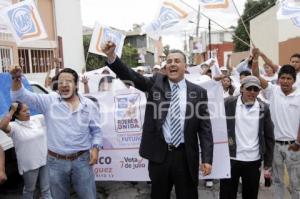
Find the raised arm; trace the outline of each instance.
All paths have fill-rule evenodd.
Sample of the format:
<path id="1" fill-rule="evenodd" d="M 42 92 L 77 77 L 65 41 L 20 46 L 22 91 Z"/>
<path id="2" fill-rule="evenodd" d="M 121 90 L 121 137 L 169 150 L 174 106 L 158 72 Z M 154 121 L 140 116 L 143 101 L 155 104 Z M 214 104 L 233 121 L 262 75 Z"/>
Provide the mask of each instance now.
<path id="1" fill-rule="evenodd" d="M 84 88 L 84 94 L 86 94 L 90 93 L 88 82 L 89 82 L 89 78 L 87 76 L 83 76 L 81 80 L 82 84 L 83 82 Z"/>
<path id="2" fill-rule="evenodd" d="M 26 89 L 22 86 L 22 69 L 18 66 L 14 66 L 16 67 L 11 70 L 12 82 L 11 95 L 12 101 L 18 101 L 31 105 L 43 113 L 50 106 L 51 102 L 50 103 L 51 95 L 41 94 L 36 94 Z"/>
<path id="3" fill-rule="evenodd" d="M 260 53 L 258 48 L 253 48 L 255 49 L 252 49 L 253 60 L 252 63 L 252 75 L 256 76 L 260 81 L 261 85 L 262 88 L 264 89 L 268 87 L 268 83 L 265 79 L 260 76 L 258 64 L 258 59 L 259 53 Z"/>
<path id="4" fill-rule="evenodd" d="M 116 55 L 114 51 L 115 51 L 116 45 L 112 42 L 107 42 L 103 50 L 103 52 L 107 55 L 109 68 L 113 70 L 121 80 L 128 80 L 132 82 L 136 88 L 142 91 L 149 91 L 154 83 L 154 78 L 152 77 L 149 78 L 142 75 L 136 72 L 132 69 L 124 64 Z"/>
<path id="5" fill-rule="evenodd" d="M 277 71 L 279 68 L 279 66 L 275 64 L 271 61 L 272 60 L 268 58 L 264 53 L 260 51 L 259 53 L 259 57 L 260 55 L 261 57 L 268 66 L 269 66 L 274 70 L 272 71 Z"/>
<path id="6" fill-rule="evenodd" d="M 17 109 L 18 105 L 17 103 L 12 103 L 10 110 L 3 118 L 0 122 L 0 129 L 4 131 L 5 133 L 9 133 L 11 130 L 11 128 L 9 124 L 13 116 Z"/>

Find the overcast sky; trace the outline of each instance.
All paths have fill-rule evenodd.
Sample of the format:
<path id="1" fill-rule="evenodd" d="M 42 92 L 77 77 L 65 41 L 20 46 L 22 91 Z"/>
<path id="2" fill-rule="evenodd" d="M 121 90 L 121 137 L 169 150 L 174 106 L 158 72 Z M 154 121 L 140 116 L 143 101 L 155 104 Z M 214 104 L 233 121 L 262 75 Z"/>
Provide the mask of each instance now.
<path id="1" fill-rule="evenodd" d="M 83 25 L 93 27 L 95 22 L 98 21 L 102 24 L 124 30 L 128 30 L 131 29 L 133 24 L 135 23 L 139 24 L 144 23 L 146 24 L 152 21 L 155 17 L 158 11 L 161 4 L 161 0 L 81 0 L 82 17 Z M 173 35 L 163 36 L 163 41 L 164 45 L 169 44 L 173 48 L 178 48 L 182 49 L 183 47 L 184 36 L 195 34 L 196 26 L 195 24 L 191 24 L 184 30 Z M 223 26 L 228 27 L 236 24 L 236 20 L 238 17 L 238 13 L 233 17 L 225 18 L 223 14 L 219 13 L 212 18 Z M 205 18 L 201 18 L 200 23 L 200 31 L 206 30 L 207 25 L 207 21 Z M 188 4 L 197 9 L 198 4 L 198 0 L 183 0 Z M 246 0 L 235 0 L 235 2 L 240 9 L 243 5 Z M 212 30 L 217 29 L 221 29 L 217 26 L 212 23 Z"/>

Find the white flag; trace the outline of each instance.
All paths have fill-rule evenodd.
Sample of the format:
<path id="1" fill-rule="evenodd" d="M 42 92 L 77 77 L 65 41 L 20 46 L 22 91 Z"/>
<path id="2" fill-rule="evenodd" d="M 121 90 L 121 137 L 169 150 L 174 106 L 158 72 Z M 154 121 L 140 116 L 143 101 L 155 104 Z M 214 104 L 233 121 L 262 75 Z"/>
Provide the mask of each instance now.
<path id="1" fill-rule="evenodd" d="M 234 6 L 230 0 L 199 0 L 199 3 L 201 7 L 201 9 L 204 13 L 211 12 L 221 12 L 227 14 L 237 15 L 237 13 L 235 10 Z"/>
<path id="2" fill-rule="evenodd" d="M 300 17 L 294 17 L 291 19 L 294 25 L 300 28 Z"/>
<path id="3" fill-rule="evenodd" d="M 281 0 L 279 3 L 279 7 L 277 13 L 277 19 L 289 19 L 295 17 L 300 16 L 300 0 Z"/>
<path id="4" fill-rule="evenodd" d="M 164 1 L 161 6 L 157 15 L 154 21 L 153 21 L 149 24 L 147 26 L 143 27 L 148 36 L 152 37 L 153 39 L 158 40 L 160 36 L 164 34 L 168 34 L 176 32 L 179 30 L 182 30 L 183 26 L 184 25 L 191 19 L 194 13 L 188 6 L 179 1 L 175 0 L 171 1 Z"/>
<path id="5" fill-rule="evenodd" d="M 4 21 L 8 26 L 10 28 L 13 35 L 17 43 L 18 44 L 29 41 L 32 41 L 47 38 L 47 34 L 44 27 L 41 19 L 35 4 L 32 0 L 27 0 L 5 7 L 1 11 L 1 15 Z"/>
<path id="6" fill-rule="evenodd" d="M 113 30 L 110 28 L 106 26 L 101 25 L 100 23 L 96 22 L 92 36 L 89 48 L 89 52 L 97 54 L 104 56 L 107 56 L 103 53 L 102 49 L 104 46 L 106 42 L 111 41 L 115 43 L 116 45 L 115 53 L 116 53 L 118 57 L 121 57 L 122 53 L 123 44 L 124 44 L 125 35 L 119 31 Z"/>
<path id="7" fill-rule="evenodd" d="M 1 18 L 1 15 L 0 17 L 0 33 L 11 33 L 11 32 L 7 26 L 5 22 L 4 24 L 4 19 Z M 3 10 L 3 8 L 11 5 L 11 2 L 5 1 L 0 1 L 0 12 L 2 8 Z"/>

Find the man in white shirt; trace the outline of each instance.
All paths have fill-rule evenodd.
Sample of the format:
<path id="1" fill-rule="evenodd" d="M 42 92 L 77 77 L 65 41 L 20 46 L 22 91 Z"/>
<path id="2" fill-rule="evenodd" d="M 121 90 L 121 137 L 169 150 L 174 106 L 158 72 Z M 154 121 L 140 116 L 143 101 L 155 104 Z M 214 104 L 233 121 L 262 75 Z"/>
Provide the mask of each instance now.
<path id="1" fill-rule="evenodd" d="M 299 87 L 293 86 L 296 80 L 296 71 L 294 66 L 290 65 L 285 65 L 280 68 L 278 75 L 278 85 L 273 85 L 261 77 L 259 75 L 259 70 L 257 66 L 252 66 L 252 73 L 259 78 L 266 97 L 270 103 L 271 116 L 274 123 L 275 144 L 274 153 L 273 169 L 275 197 L 276 199 L 280 199 L 284 198 L 284 166 L 286 166 L 290 180 L 291 188 L 291 192 L 292 199 L 300 199 L 300 151 L 289 150 L 291 146 L 295 145 L 295 144 L 299 146 L 300 138 L 298 135 L 300 131 L 300 91 Z M 253 53 L 257 59 L 259 53 L 259 49 L 254 49 Z"/>
<path id="2" fill-rule="evenodd" d="M 259 79 L 253 76 L 246 76 L 241 83 L 241 95 L 236 97 L 230 97 L 225 99 L 225 109 L 228 135 L 228 139 L 231 163 L 231 179 L 220 179 L 220 199 L 236 199 L 239 180 L 241 177 L 242 181 L 242 195 L 243 199 L 255 199 L 258 195 L 261 162 L 264 161 L 264 174 L 265 178 L 270 178 L 270 169 L 272 164 L 274 144 L 275 143 L 273 129 L 273 124 L 271 120 L 270 113 L 268 105 L 258 99 L 257 97 L 261 87 Z"/>

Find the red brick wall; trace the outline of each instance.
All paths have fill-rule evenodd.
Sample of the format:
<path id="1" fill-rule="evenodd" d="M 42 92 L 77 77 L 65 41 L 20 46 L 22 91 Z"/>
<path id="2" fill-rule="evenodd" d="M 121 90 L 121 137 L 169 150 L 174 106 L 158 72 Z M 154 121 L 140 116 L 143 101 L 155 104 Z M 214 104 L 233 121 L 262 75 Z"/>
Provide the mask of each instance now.
<path id="1" fill-rule="evenodd" d="M 214 49 L 217 49 L 217 58 L 220 66 L 225 66 L 223 65 L 227 63 L 224 63 L 224 52 L 229 51 L 233 51 L 234 47 L 232 42 L 226 42 L 222 44 L 212 44 L 211 47 L 212 51 L 214 51 Z M 207 52 L 209 52 L 209 46 L 207 46 Z M 204 59 L 208 59 L 209 58 L 208 56 Z"/>

